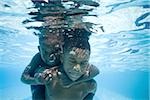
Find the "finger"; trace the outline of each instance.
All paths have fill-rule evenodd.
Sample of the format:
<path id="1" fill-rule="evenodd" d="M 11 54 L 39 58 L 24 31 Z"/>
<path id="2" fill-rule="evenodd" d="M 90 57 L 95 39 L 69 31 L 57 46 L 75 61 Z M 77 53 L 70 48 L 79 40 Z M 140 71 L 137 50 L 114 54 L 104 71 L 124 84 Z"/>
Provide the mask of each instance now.
<path id="1" fill-rule="evenodd" d="M 44 78 L 44 79 L 49 75 L 47 71 L 46 73 L 42 73 L 42 78 Z"/>
<path id="2" fill-rule="evenodd" d="M 50 77 L 47 81 L 47 83 L 49 83 L 54 79 L 51 78 Z"/>
<path id="3" fill-rule="evenodd" d="M 89 50 L 84 50 L 84 54 L 85 56 L 89 55 Z"/>
<path id="4" fill-rule="evenodd" d="M 47 74 L 51 74 L 52 72 L 52 70 L 50 68 L 47 72 Z"/>
<path id="5" fill-rule="evenodd" d="M 46 83 L 48 81 L 50 77 L 48 75 L 45 79 Z"/>
<path id="6" fill-rule="evenodd" d="M 89 56 L 89 50 L 85 50 L 85 52 L 84 56 L 85 54 L 84 58 L 88 58 Z"/>
<path id="7" fill-rule="evenodd" d="M 49 70 L 50 69 L 47 69 L 42 73 L 45 78 L 50 72 L 49 71 Z"/>
<path id="8" fill-rule="evenodd" d="M 57 76 L 57 72 L 55 70 L 52 74 L 53 77 L 56 77 Z"/>
<path id="9" fill-rule="evenodd" d="M 50 69 L 45 69 L 43 72 L 44 73 L 48 73 L 46 72 Z"/>
<path id="10" fill-rule="evenodd" d="M 47 82 L 51 77 L 52 79 L 52 74 L 50 74 L 46 76 L 45 79 Z"/>
<path id="11" fill-rule="evenodd" d="M 57 75 L 61 75 L 61 73 L 57 68 L 56 71 Z"/>
<path id="12" fill-rule="evenodd" d="M 85 50 L 84 49 L 80 49 L 79 54 L 81 59 L 82 58 L 83 58 Z"/>
<path id="13" fill-rule="evenodd" d="M 58 73 L 58 75 L 61 75 L 62 74 L 59 70 Z"/>
<path id="14" fill-rule="evenodd" d="M 35 78 L 39 77 L 41 73 L 35 73 L 34 76 Z"/>
<path id="15" fill-rule="evenodd" d="M 78 54 L 79 48 L 76 48 L 75 51 L 76 54 Z"/>
<path id="16" fill-rule="evenodd" d="M 52 78 L 52 74 L 49 74 L 48 77 Z"/>
<path id="17" fill-rule="evenodd" d="M 41 77 L 44 79 L 45 79 L 47 75 L 43 73 L 42 75 L 41 73 Z"/>
<path id="18" fill-rule="evenodd" d="M 85 50 L 80 50 L 80 57 L 83 58 L 85 57 Z"/>
<path id="19" fill-rule="evenodd" d="M 80 49 L 78 48 L 77 47 L 76 52 L 76 53 L 79 58 L 80 54 Z"/>
<path id="20" fill-rule="evenodd" d="M 58 73 L 58 69 L 54 70 L 57 72 L 55 73 Z"/>
<path id="21" fill-rule="evenodd" d="M 80 55 L 82 51 L 82 49 L 80 47 L 78 50 L 78 55 Z"/>
<path id="22" fill-rule="evenodd" d="M 86 55 L 87 50 L 83 50 L 83 55 Z"/>

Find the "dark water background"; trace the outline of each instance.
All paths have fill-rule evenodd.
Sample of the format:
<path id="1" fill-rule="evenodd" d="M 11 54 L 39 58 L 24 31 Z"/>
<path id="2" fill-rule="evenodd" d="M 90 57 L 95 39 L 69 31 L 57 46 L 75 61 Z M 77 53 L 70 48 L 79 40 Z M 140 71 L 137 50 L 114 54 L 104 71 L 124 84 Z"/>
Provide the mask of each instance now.
<path id="1" fill-rule="evenodd" d="M 92 49 L 90 61 L 93 65 L 94 64 L 100 69 L 101 73 L 95 78 L 98 84 L 97 92 L 94 100 L 149 100 L 149 77 L 150 41 L 150 9 L 150 5 L 149 0 L 101 0 L 100 3 L 101 5 L 92 13 L 96 13 L 100 16 L 96 17 L 90 17 L 86 19 L 100 25 L 94 27 L 93 31 L 95 31 L 90 38 L 91 49 Z M 27 9 L 32 3 L 28 0 L 1 0 L 0 3 L 0 100 L 30 100 L 31 95 L 29 86 L 24 84 L 20 82 L 20 77 L 22 72 L 31 59 L 34 54 L 39 51 L 37 49 L 38 43 L 38 38 L 32 34 L 34 30 L 27 30 L 22 23 L 24 19 L 31 17 L 26 13 L 30 11 Z M 99 28 L 103 25 L 104 32 Z"/>

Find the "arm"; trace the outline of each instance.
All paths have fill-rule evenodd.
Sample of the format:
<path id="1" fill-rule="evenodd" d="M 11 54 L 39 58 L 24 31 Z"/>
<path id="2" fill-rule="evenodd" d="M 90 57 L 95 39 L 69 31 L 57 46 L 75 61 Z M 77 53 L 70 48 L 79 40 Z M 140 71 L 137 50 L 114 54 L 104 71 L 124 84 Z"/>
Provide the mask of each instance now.
<path id="1" fill-rule="evenodd" d="M 41 85 L 43 84 L 37 81 L 38 76 L 35 77 L 30 75 L 29 70 L 30 72 L 31 66 L 27 66 L 24 71 L 21 77 L 21 81 L 26 84 L 35 85 Z M 35 74 L 37 75 L 36 72 Z"/>
<path id="2" fill-rule="evenodd" d="M 91 64 L 90 66 L 89 64 L 89 67 L 86 73 L 73 83 L 74 84 L 76 84 L 82 82 L 87 81 L 92 79 L 99 74 L 99 69 L 95 66 Z"/>
<path id="3" fill-rule="evenodd" d="M 32 59 L 30 63 L 25 69 L 22 74 L 21 79 L 22 82 L 26 84 L 29 84 L 34 85 L 39 84 L 34 77 L 35 71 L 40 65 L 41 60 L 40 55 L 38 52 Z"/>

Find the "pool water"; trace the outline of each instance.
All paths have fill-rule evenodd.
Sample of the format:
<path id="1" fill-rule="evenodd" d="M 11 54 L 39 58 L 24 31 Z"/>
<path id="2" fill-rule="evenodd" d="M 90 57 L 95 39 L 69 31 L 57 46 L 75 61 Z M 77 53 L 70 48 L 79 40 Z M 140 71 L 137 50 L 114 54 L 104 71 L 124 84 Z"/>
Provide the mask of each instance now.
<path id="1" fill-rule="evenodd" d="M 150 5 L 149 0 L 100 0 L 100 6 L 93 12 L 98 14 L 98 17 L 92 17 L 86 20 L 91 21 L 100 25 L 101 26 L 95 26 L 93 30 L 96 32 L 92 34 L 89 41 L 91 45 L 91 55 L 90 62 L 98 67 L 100 71 L 99 75 L 95 77 L 98 85 L 97 91 L 94 100 L 149 100 L 149 74 L 150 66 L 149 62 L 150 56 L 150 9 Z M 23 71 L 26 66 L 30 61 L 34 54 L 38 52 L 37 45 L 38 47 L 38 38 L 33 34 L 32 34 L 34 30 L 27 30 L 22 23 L 22 21 L 30 17 L 27 13 L 30 10 L 26 8 L 31 4 L 31 0 L 1 0 L 0 3 L 0 100 L 31 100 L 31 94 L 29 85 L 23 84 L 20 80 L 21 75 Z M 103 30 L 104 31 L 99 27 L 103 26 Z"/>

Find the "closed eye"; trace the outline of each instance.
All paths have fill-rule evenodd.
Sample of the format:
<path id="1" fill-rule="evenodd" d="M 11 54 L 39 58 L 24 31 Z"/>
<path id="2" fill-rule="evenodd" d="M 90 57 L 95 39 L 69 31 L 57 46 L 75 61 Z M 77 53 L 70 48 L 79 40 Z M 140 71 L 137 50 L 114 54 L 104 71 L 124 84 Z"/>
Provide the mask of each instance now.
<path id="1" fill-rule="evenodd" d="M 89 61 L 84 61 L 80 63 L 82 65 L 86 65 L 88 62 Z"/>
<path id="2" fill-rule="evenodd" d="M 71 59 L 69 60 L 70 64 L 76 64 L 77 62 L 75 60 Z"/>

